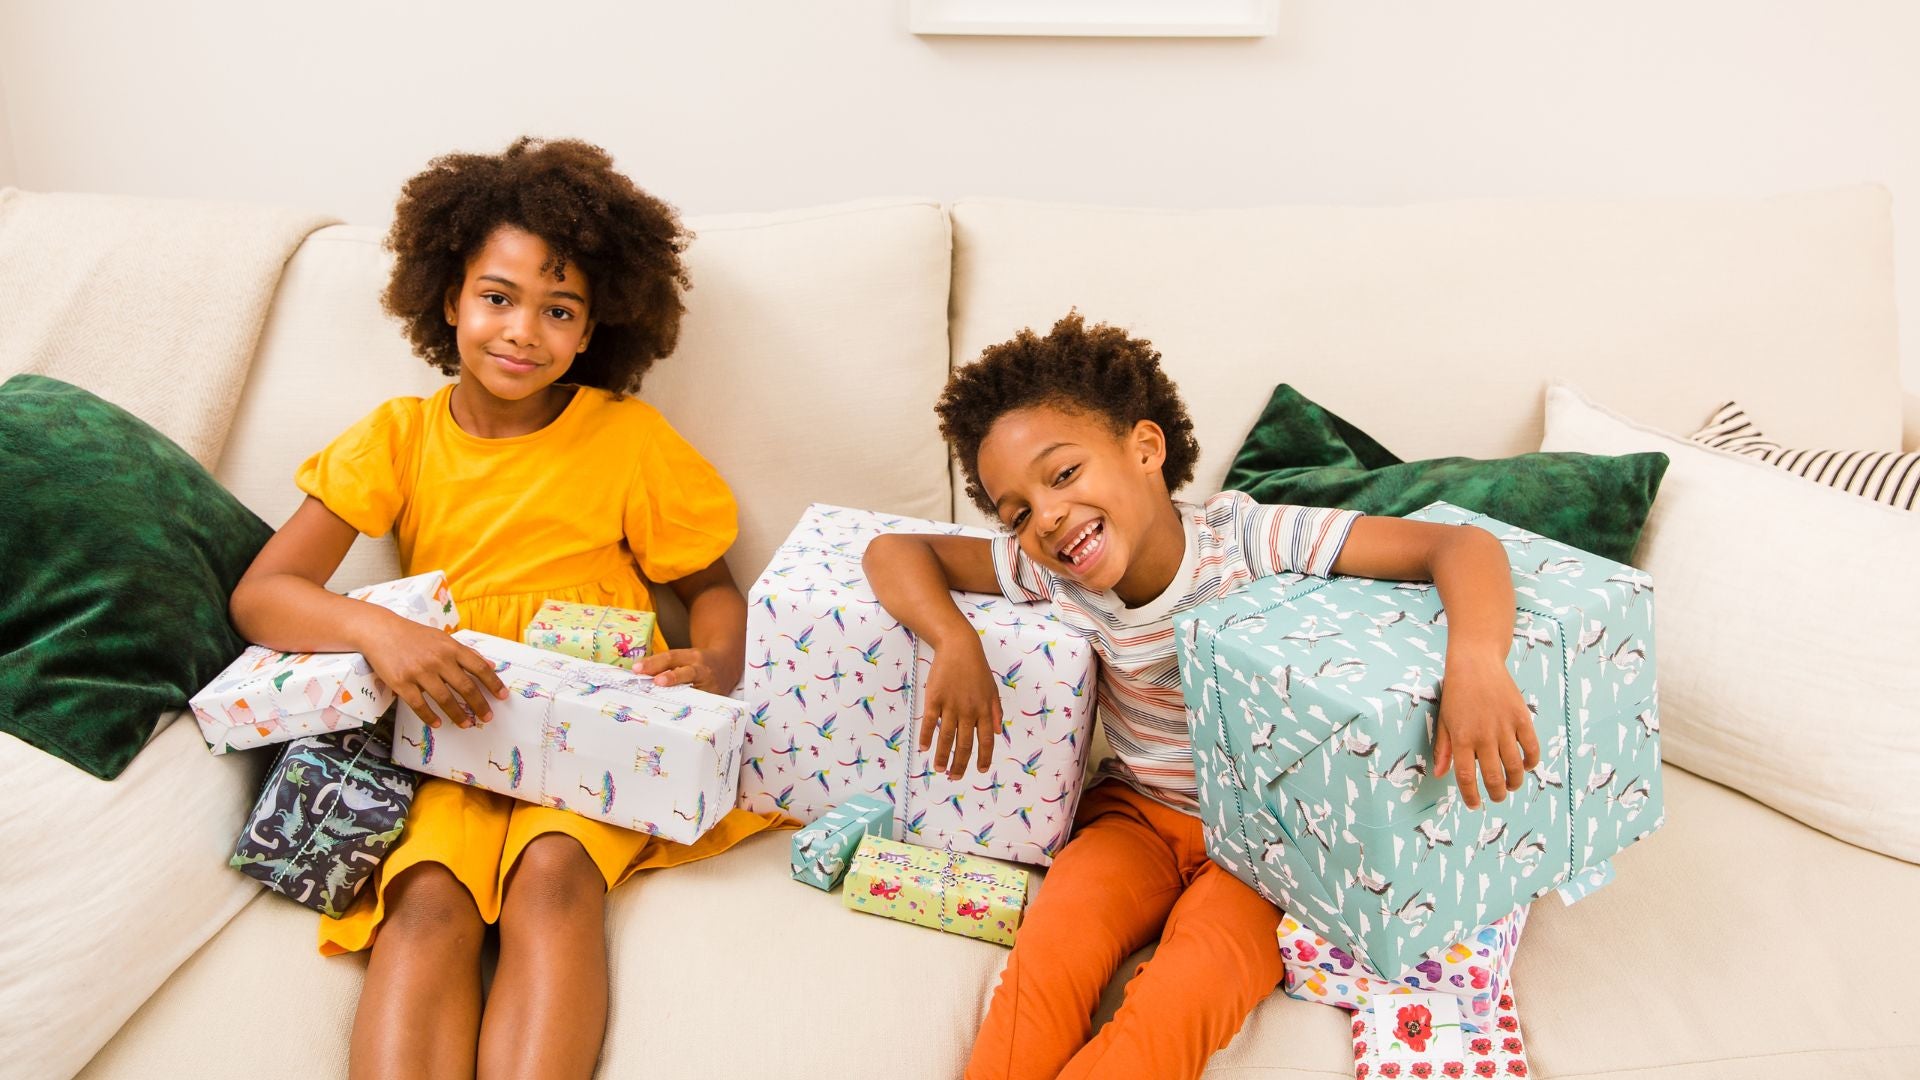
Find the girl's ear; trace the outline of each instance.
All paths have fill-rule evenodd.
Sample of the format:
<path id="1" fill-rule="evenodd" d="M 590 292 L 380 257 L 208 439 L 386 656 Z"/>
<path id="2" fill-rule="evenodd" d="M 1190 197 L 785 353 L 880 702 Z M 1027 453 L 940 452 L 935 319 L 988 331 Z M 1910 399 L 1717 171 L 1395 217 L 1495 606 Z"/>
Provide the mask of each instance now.
<path id="1" fill-rule="evenodd" d="M 446 292 L 444 299 L 444 314 L 448 325 L 457 325 L 457 300 L 461 286 L 457 284 L 449 287 Z"/>
<path id="2" fill-rule="evenodd" d="M 597 322 L 590 316 L 585 320 L 586 326 L 576 349 L 576 355 L 585 352 L 589 345 Z"/>
<path id="3" fill-rule="evenodd" d="M 1127 439 L 1129 452 L 1138 459 L 1141 470 L 1159 474 L 1166 457 L 1166 445 L 1164 433 L 1156 422 L 1142 419 L 1135 424 Z"/>

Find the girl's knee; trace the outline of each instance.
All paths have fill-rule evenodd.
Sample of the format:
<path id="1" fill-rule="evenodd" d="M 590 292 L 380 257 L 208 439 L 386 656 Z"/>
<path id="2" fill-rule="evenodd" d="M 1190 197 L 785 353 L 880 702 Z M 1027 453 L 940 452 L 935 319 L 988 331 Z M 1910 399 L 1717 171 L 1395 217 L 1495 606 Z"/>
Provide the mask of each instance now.
<path id="1" fill-rule="evenodd" d="M 562 834 L 545 834 L 532 840 L 521 853 L 507 886 L 506 907 L 519 916 L 531 915 L 537 918 L 562 918 L 570 916 L 597 916 L 603 908 L 606 882 L 599 868 L 575 838 Z"/>
<path id="2" fill-rule="evenodd" d="M 407 869 L 386 889 L 384 927 L 412 941 L 432 941 L 451 946 L 469 945 L 477 950 L 485 926 L 469 891 L 446 867 L 435 863 L 422 863 Z"/>

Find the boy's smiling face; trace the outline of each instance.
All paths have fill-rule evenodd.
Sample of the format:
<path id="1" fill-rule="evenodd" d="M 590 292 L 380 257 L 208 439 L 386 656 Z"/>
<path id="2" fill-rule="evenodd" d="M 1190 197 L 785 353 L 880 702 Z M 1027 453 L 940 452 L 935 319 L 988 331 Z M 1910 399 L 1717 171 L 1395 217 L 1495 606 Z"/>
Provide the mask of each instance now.
<path id="1" fill-rule="evenodd" d="M 1165 439 L 1158 425 L 1145 419 L 1118 433 L 1105 417 L 1079 409 L 1037 404 L 1010 412 L 996 420 L 979 446 L 978 477 L 1003 526 L 1014 535 L 1028 557 L 1054 573 L 1096 592 L 1111 590 L 1132 607 L 1158 596 L 1172 579 L 1184 554 L 1185 536 L 1164 481 Z"/>

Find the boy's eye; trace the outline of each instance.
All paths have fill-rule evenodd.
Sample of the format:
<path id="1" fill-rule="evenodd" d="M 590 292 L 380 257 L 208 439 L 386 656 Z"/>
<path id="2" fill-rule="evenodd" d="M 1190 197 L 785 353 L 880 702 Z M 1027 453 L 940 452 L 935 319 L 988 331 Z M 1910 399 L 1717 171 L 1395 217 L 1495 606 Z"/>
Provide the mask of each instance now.
<path id="1" fill-rule="evenodd" d="M 1028 511 L 1022 510 L 1015 514 L 1009 522 L 1009 528 L 1017 531 L 1021 527 L 1028 517 Z"/>

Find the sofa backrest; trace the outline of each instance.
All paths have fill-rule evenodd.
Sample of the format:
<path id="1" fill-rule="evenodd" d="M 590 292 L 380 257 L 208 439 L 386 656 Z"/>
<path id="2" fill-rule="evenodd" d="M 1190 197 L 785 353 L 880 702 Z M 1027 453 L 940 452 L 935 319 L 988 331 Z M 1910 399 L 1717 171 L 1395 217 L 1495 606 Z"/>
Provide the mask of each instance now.
<path id="1" fill-rule="evenodd" d="M 1188 402 L 1204 449 L 1193 492 L 1214 491 L 1275 383 L 1289 382 L 1408 459 L 1450 455 L 1505 456 L 1539 448 L 1543 385 L 1555 377 L 1575 382 L 1598 400 L 1650 424 L 1689 434 L 1724 400 L 1738 399 L 1771 436 L 1793 446 L 1896 448 L 1902 432 L 1892 273 L 1890 199 L 1882 187 L 1861 187 L 1774 198 L 1621 202 L 1481 202 L 1381 208 L 1296 207 L 1192 212 L 1092 208 L 980 199 L 954 204 L 953 362 L 962 365 L 1026 325 L 1042 331 L 1070 308 L 1152 339 Z"/>
<path id="2" fill-rule="evenodd" d="M 687 253 L 692 287 L 678 349 L 649 375 L 642 391 L 733 485 L 741 506 L 741 535 L 729 562 L 743 589 L 756 577 L 809 501 L 840 502 L 924 517 L 947 518 L 951 507 L 946 455 L 929 406 L 947 375 L 948 220 L 937 202 L 890 201 L 778 213 L 688 219 L 697 237 Z M 411 354 L 397 324 L 378 306 L 389 263 L 378 229 L 338 225 L 314 234 L 287 265 L 217 476 L 272 525 L 281 523 L 304 498 L 292 484 L 296 466 L 381 401 L 394 396 L 431 394 L 445 379 Z M 400 570 L 392 541 L 361 539 L 331 583 L 336 590 L 393 577 Z"/>

